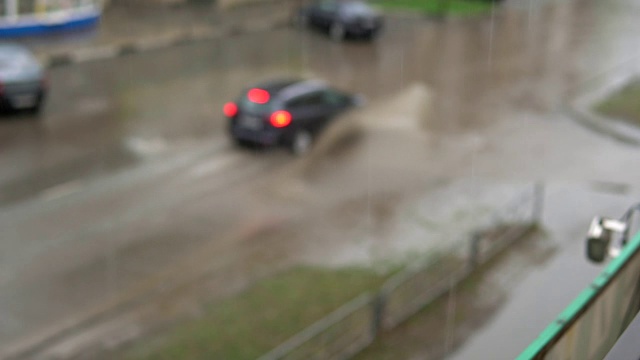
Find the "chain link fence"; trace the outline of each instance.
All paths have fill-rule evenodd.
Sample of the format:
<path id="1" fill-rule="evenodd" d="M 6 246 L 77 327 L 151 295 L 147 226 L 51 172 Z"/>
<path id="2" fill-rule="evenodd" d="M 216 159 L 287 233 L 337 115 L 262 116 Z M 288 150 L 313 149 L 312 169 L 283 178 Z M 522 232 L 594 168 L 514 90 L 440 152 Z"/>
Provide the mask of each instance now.
<path id="1" fill-rule="evenodd" d="M 299 333 L 264 356 L 259 360 L 276 360 L 280 359 L 293 360 L 336 359 L 346 359 L 368 346 L 375 339 L 375 332 L 371 325 L 371 306 L 374 298 L 369 294 L 364 294 L 346 304 L 336 311 Z"/>
<path id="2" fill-rule="evenodd" d="M 439 256 L 426 263 L 404 271 L 386 282 L 381 289 L 377 297 L 379 314 L 374 315 L 378 320 L 374 326 L 379 329 L 391 329 L 421 310 L 425 306 L 449 291 L 451 285 L 460 282 L 467 274 L 467 269 L 459 258 L 447 256 Z"/>
<path id="3" fill-rule="evenodd" d="M 426 260 L 415 263 L 391 278 L 374 294 L 363 294 L 294 336 L 258 360 L 346 359 L 350 358 L 373 342 L 379 332 L 393 328 L 450 291 L 482 265 L 529 232 L 539 220 L 542 214 L 544 192 L 541 184 L 535 184 L 503 208 L 493 214 L 479 230 L 468 236 L 465 242 L 455 242 L 450 246 L 435 252 Z M 467 248 L 461 253 L 459 244 L 466 244 Z"/>

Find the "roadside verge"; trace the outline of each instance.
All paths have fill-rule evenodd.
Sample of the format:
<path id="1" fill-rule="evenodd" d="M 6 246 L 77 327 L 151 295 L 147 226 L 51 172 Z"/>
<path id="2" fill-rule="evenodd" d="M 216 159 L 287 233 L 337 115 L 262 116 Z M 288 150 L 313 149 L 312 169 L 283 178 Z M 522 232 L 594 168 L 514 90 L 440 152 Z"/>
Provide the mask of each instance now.
<path id="1" fill-rule="evenodd" d="M 621 142 L 631 145 L 640 146 L 640 129 L 623 121 L 599 114 L 593 109 L 597 104 L 618 91 L 628 83 L 635 76 L 626 72 L 621 74 L 615 74 L 610 77 L 600 85 L 583 92 L 579 95 L 571 102 L 564 107 L 563 111 L 571 117 L 590 129 Z"/>

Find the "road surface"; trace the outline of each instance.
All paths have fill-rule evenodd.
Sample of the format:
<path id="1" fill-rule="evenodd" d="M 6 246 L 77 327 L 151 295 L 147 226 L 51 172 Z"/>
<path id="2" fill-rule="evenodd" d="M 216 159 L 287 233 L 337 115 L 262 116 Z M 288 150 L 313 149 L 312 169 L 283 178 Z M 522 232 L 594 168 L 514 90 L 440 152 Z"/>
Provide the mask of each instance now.
<path id="1" fill-rule="evenodd" d="M 188 45 L 51 70 L 52 94 L 40 120 L 17 114 L 0 122 L 0 313 L 10 315 L 0 318 L 0 347 L 29 343 L 78 314 L 88 313 L 142 290 L 161 287 L 164 277 L 174 279 L 191 266 L 213 268 L 231 279 L 212 291 L 232 292 L 231 274 L 245 282 L 293 260 L 332 264 L 343 254 L 345 241 L 361 235 L 401 243 L 373 224 L 376 204 L 394 213 L 437 190 L 463 179 L 479 198 L 486 183 L 516 188 L 536 180 L 582 188 L 599 181 L 633 188 L 640 170 L 629 166 L 637 160 L 637 150 L 587 130 L 559 111 L 560 105 L 613 68 L 631 74 L 638 69 L 629 59 L 637 58 L 637 0 L 616 0 L 619 11 L 606 12 L 595 1 L 575 0 L 543 6 L 515 7 L 489 17 L 441 22 L 410 18 L 390 18 L 384 33 L 375 43 L 334 43 L 321 34 L 289 28 Z M 312 160 L 295 160 L 283 151 L 236 149 L 226 139 L 221 107 L 250 82 L 283 74 L 319 76 L 346 90 L 368 96 L 370 105 L 355 115 L 363 122 L 363 136 L 339 149 Z M 567 226 L 581 228 L 591 214 L 562 213 Z M 584 264 L 581 253 L 569 255 L 577 263 Z M 328 243 L 319 254 L 317 242 L 323 238 Z M 587 283 L 593 275 L 586 272 L 580 279 Z"/>

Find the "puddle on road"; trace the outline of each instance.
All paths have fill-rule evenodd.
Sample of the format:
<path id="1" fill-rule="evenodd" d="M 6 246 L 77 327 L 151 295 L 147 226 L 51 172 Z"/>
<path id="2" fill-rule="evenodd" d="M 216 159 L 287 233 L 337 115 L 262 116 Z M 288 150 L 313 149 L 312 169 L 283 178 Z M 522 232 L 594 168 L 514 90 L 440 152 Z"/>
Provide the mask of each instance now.
<path id="1" fill-rule="evenodd" d="M 312 213 L 311 220 L 304 220 L 304 236 L 290 243 L 299 243 L 301 261 L 326 266 L 365 265 L 387 262 L 402 262 L 435 249 L 451 248 L 474 230 L 487 225 L 495 214 L 527 189 L 527 185 L 518 183 L 497 185 L 493 180 L 472 179 L 455 180 L 440 176 L 434 169 L 441 163 L 454 167 L 455 157 L 447 164 L 447 156 L 436 148 L 439 143 L 431 140 L 434 132 L 430 131 L 430 91 L 423 84 L 414 84 L 386 101 L 374 102 L 345 116 L 326 132 L 309 155 L 297 160 L 276 176 L 259 194 L 302 213 Z"/>
<path id="2" fill-rule="evenodd" d="M 34 173 L 29 173 L 9 180 L 0 185 L 0 206 L 10 205 L 43 195 L 49 190 L 72 182 L 79 183 L 87 179 L 131 166 L 139 160 L 138 156 L 125 148 L 120 146 L 114 146 L 109 148 L 100 149 L 91 153 L 64 163 L 41 169 Z M 102 159 L 97 162 L 96 157 Z"/>
<path id="3" fill-rule="evenodd" d="M 407 152 L 400 152 L 405 156 L 420 156 L 427 141 L 428 135 L 427 128 L 431 96 L 427 86 L 415 83 L 388 100 L 373 102 L 360 109 L 356 109 L 333 122 L 316 141 L 313 149 L 309 154 L 295 161 L 283 171 L 269 186 L 274 193 L 287 196 L 292 183 L 298 183 L 297 187 L 307 187 L 314 184 L 320 178 L 326 176 L 326 172 L 335 172 L 337 164 L 343 166 L 347 163 L 360 167 L 378 166 L 383 167 L 391 164 L 399 170 L 413 167 L 415 163 L 410 163 L 411 159 L 401 159 L 397 157 L 398 151 L 390 148 L 386 140 L 391 138 L 391 142 L 401 143 L 412 142 L 416 147 Z M 375 172 L 370 174 L 371 177 L 378 177 L 382 174 Z M 400 171 L 401 176 L 407 176 Z"/>
<path id="4" fill-rule="evenodd" d="M 458 253 L 467 253 L 470 235 L 475 231 L 500 224 L 499 216 L 513 207 L 513 201 L 529 189 L 526 184 L 495 184 L 491 181 L 477 180 L 473 181 L 440 179 L 431 183 L 409 189 L 352 198 L 324 208 L 313 221 L 306 222 L 304 238 L 298 240 L 301 244 L 300 258 L 305 262 L 317 265 L 336 267 L 354 265 L 405 264 L 434 252 L 451 251 Z"/>

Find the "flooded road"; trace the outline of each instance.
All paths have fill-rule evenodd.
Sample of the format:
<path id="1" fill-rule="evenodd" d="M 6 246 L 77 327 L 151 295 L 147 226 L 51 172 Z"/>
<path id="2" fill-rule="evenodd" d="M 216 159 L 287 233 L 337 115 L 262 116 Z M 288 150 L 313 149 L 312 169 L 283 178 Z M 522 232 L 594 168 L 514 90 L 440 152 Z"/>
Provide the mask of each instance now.
<path id="1" fill-rule="evenodd" d="M 536 6 L 526 10 L 515 6 L 492 16 L 466 20 L 454 19 L 444 23 L 405 17 L 390 21 L 381 38 L 372 44 L 364 42 L 333 43 L 322 34 L 288 29 L 204 42 L 108 60 L 51 69 L 52 92 L 43 117 L 37 120 L 22 116 L 0 121 L 0 185 L 8 185 L 0 199 L 8 202 L 77 178 L 129 166 L 150 157 L 187 149 L 198 143 L 222 141 L 224 124 L 220 109 L 223 104 L 236 96 L 243 87 L 258 80 L 286 74 L 318 76 L 346 90 L 367 95 L 371 99 L 383 99 L 416 82 L 429 85 L 435 96 L 428 130 L 433 133 L 457 135 L 497 121 L 514 107 L 547 111 L 561 105 L 582 85 L 626 61 L 625 67 L 631 72 L 638 68 L 629 62 L 637 53 L 637 39 L 617 35 L 636 23 L 619 22 L 596 34 L 593 26 L 603 15 L 599 5 L 583 6 L 587 1 L 571 0 L 556 6 Z"/>
<path id="2" fill-rule="evenodd" d="M 404 199 L 422 199 L 422 212 L 435 199 L 425 196 L 436 189 L 453 194 L 457 188 L 448 186 L 460 179 L 467 180 L 465 195 L 482 199 L 486 183 L 514 189 L 533 180 L 579 187 L 598 181 L 632 185 L 640 179 L 640 169 L 627 166 L 637 160 L 637 150 L 584 129 L 558 111 L 559 106 L 611 69 L 632 73 L 638 66 L 628 60 L 638 55 L 638 1 L 616 0 L 613 9 L 595 1 L 574 0 L 523 8 L 516 2 L 490 17 L 438 21 L 390 16 L 385 33 L 373 44 L 359 42 L 335 43 L 322 34 L 289 28 L 198 43 L 114 59 L 51 69 L 52 94 L 40 120 L 18 115 L 0 121 L 0 311 L 11 316 L 0 318 L 0 347 L 36 341 L 73 315 L 93 313 L 116 299 L 163 287 L 163 278 L 179 277 L 187 264 L 246 274 L 245 282 L 287 262 L 299 261 L 332 265 L 369 258 L 365 255 L 343 256 L 358 239 L 386 231 L 396 237 L 384 240 L 401 242 L 402 233 L 372 225 L 402 205 Z M 233 148 L 225 137 L 221 106 L 254 81 L 286 74 L 321 77 L 345 90 L 366 95 L 370 103 L 359 113 L 360 135 L 338 150 L 296 161 L 283 151 L 252 151 Z M 560 235 L 575 238 L 593 214 L 564 213 L 561 220 L 574 231 Z M 574 242 L 565 245 L 575 263 L 585 263 Z M 413 246 L 387 244 L 374 252 L 392 248 L 413 251 Z M 586 192 L 577 197 L 599 203 Z M 370 216 L 379 203 L 381 217 Z M 592 272 L 583 272 L 585 282 L 591 279 Z M 325 237 L 330 246 L 317 247 Z M 340 217 L 348 209 L 352 217 Z M 211 292 L 226 292 L 220 286 Z"/>

